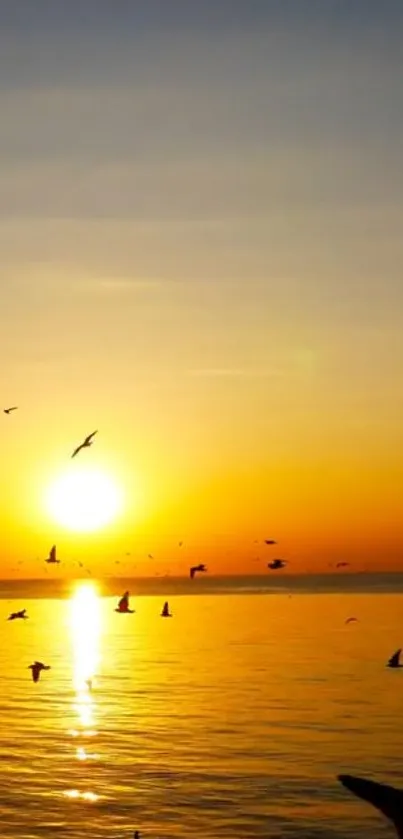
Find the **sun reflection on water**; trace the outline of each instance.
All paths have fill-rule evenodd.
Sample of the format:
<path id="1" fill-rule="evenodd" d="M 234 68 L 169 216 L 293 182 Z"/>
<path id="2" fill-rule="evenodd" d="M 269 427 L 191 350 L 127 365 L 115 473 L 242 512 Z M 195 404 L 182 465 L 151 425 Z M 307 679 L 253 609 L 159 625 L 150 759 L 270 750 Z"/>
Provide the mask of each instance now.
<path id="1" fill-rule="evenodd" d="M 70 602 L 70 622 L 73 652 L 73 684 L 75 695 L 73 707 L 77 717 L 76 727 L 69 732 L 72 737 L 94 737 L 97 733 L 95 721 L 95 712 L 96 708 L 92 691 L 100 660 L 101 616 L 101 602 L 95 585 L 91 583 L 83 583 L 77 588 Z M 94 801 L 99 797 L 93 792 L 82 793 L 75 790 L 68 790 L 64 794 L 71 798 L 82 798 L 89 801 Z M 81 744 L 75 751 L 76 760 L 84 762 L 97 756 L 89 753 Z"/>

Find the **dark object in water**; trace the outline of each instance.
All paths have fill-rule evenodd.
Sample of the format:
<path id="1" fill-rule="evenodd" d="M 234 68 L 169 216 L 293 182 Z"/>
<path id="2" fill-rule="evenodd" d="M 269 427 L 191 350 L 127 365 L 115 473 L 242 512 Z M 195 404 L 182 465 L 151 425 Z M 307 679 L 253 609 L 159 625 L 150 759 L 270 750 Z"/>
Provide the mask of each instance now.
<path id="1" fill-rule="evenodd" d="M 400 662 L 400 656 L 402 651 L 400 647 L 396 652 L 392 655 L 387 664 L 387 667 L 392 668 L 396 668 L 403 667 L 403 666 Z"/>
<path id="2" fill-rule="evenodd" d="M 169 607 L 168 602 L 167 600 L 164 604 L 161 614 L 161 617 L 172 617 L 172 615 L 169 611 Z"/>
<path id="3" fill-rule="evenodd" d="M 118 604 L 117 609 L 116 607 L 115 612 L 122 613 L 134 613 L 135 610 L 130 609 L 129 606 L 129 591 L 126 591 L 119 601 Z"/>
<path id="4" fill-rule="evenodd" d="M 339 775 L 338 780 L 351 792 L 371 804 L 379 810 L 394 824 L 398 838 L 403 839 L 403 792 L 394 787 L 367 780 L 362 778 L 348 775 Z"/>

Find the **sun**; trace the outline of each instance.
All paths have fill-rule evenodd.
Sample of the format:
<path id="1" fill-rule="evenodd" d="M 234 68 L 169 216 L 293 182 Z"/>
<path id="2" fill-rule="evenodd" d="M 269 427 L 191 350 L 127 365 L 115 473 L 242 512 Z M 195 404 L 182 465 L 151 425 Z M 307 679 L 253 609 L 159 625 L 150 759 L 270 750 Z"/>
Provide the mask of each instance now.
<path id="1" fill-rule="evenodd" d="M 96 469 L 73 467 L 56 479 L 50 486 L 46 495 L 46 506 L 49 513 L 55 521 L 69 530 L 81 532 L 87 532 L 99 530 L 105 527 L 115 519 L 121 510 L 122 506 L 122 494 L 112 478 L 105 473 Z"/>

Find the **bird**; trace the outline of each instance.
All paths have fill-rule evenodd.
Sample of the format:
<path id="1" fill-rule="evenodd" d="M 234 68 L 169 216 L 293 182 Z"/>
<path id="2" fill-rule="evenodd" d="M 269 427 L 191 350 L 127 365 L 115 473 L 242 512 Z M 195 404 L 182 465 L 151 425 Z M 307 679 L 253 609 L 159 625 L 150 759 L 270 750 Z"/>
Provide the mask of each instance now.
<path id="1" fill-rule="evenodd" d="M 345 624 L 348 624 L 352 622 L 357 622 L 358 619 L 355 617 L 349 617 L 345 622 Z"/>
<path id="2" fill-rule="evenodd" d="M 266 545 L 275 545 L 277 544 L 275 540 L 269 539 L 265 539 L 264 541 Z"/>
<path id="3" fill-rule="evenodd" d="M 351 563 L 343 561 L 341 562 L 336 563 L 336 568 L 343 567 L 347 567 Z"/>
<path id="4" fill-rule="evenodd" d="M 117 609 L 116 607 L 115 612 L 122 613 L 133 613 L 136 611 L 129 608 L 129 591 L 126 591 L 119 601 L 118 604 Z"/>
<path id="5" fill-rule="evenodd" d="M 403 667 L 403 666 L 400 662 L 400 657 L 402 651 L 400 647 L 390 658 L 386 666 L 390 668 L 394 668 L 394 669 Z"/>
<path id="6" fill-rule="evenodd" d="M 75 449 L 71 457 L 73 458 L 78 454 L 81 449 L 91 446 L 93 442 L 92 438 L 98 433 L 97 430 L 96 430 L 86 437 L 84 441 Z"/>
<path id="7" fill-rule="evenodd" d="M 28 615 L 26 615 L 26 609 L 24 609 L 17 612 L 12 612 L 8 618 L 9 621 L 17 619 L 21 619 L 25 620 L 28 619 Z"/>
<path id="8" fill-rule="evenodd" d="M 169 605 L 167 600 L 164 604 L 161 614 L 161 617 L 172 617 L 172 613 L 169 612 Z"/>
<path id="9" fill-rule="evenodd" d="M 192 566 L 190 569 L 190 578 L 192 579 L 194 578 L 196 573 L 199 572 L 206 572 L 207 570 L 206 566 L 202 563 L 201 563 L 196 566 Z"/>
<path id="10" fill-rule="evenodd" d="M 41 671 L 46 670 L 51 670 L 50 666 L 45 665 L 41 662 L 35 661 L 33 664 L 29 665 L 28 669 L 31 669 L 32 673 L 32 678 L 35 683 L 39 681 Z"/>
<path id="11" fill-rule="evenodd" d="M 286 561 L 281 559 L 274 559 L 266 566 L 272 570 L 277 570 L 285 567 L 286 563 Z"/>
<path id="12" fill-rule="evenodd" d="M 18 409 L 18 406 L 14 406 L 7 408 L 3 409 L 4 413 L 9 415 L 12 412 Z"/>
<path id="13" fill-rule="evenodd" d="M 371 804 L 386 816 L 393 824 L 396 830 L 397 836 L 403 839 L 403 791 L 389 785 L 382 784 L 359 777 L 341 774 L 337 777 L 343 786 L 358 797 Z"/>
<path id="14" fill-rule="evenodd" d="M 53 545 L 50 551 L 49 556 L 45 561 L 46 563 L 51 564 L 59 564 L 60 562 L 61 561 L 56 558 L 56 545 Z"/>
<path id="15" fill-rule="evenodd" d="M 183 542 L 181 540 L 178 544 L 179 547 L 182 547 L 183 546 Z"/>

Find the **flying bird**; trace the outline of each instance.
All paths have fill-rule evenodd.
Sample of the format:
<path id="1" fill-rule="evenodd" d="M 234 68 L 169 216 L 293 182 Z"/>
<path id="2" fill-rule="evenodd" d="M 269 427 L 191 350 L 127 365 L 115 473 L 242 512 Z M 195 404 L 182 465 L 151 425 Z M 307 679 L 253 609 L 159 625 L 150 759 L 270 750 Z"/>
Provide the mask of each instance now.
<path id="1" fill-rule="evenodd" d="M 266 566 L 272 570 L 277 570 L 285 567 L 286 565 L 286 561 L 281 559 L 274 559 Z"/>
<path id="2" fill-rule="evenodd" d="M 199 572 L 206 572 L 207 570 L 206 566 L 202 563 L 199 564 L 191 567 L 190 570 L 190 578 L 192 579 L 194 578 L 196 573 Z"/>
<path id="3" fill-rule="evenodd" d="M 14 411 L 18 409 L 18 406 L 14 406 L 4 409 L 3 410 L 5 414 L 9 414 Z"/>
<path id="4" fill-rule="evenodd" d="M 56 558 L 56 545 L 53 545 L 50 551 L 49 556 L 45 561 L 46 563 L 51 564 L 59 564 L 60 562 L 61 561 Z"/>
<path id="5" fill-rule="evenodd" d="M 267 545 L 275 545 L 277 544 L 275 540 L 269 539 L 267 539 L 263 542 Z"/>
<path id="6" fill-rule="evenodd" d="M 343 561 L 341 562 L 336 563 L 336 568 L 342 567 L 346 567 L 350 565 L 350 563 L 348 562 Z"/>
<path id="7" fill-rule="evenodd" d="M 119 601 L 118 604 L 117 609 L 116 607 L 115 612 L 122 613 L 133 613 L 136 611 L 129 608 L 129 591 L 126 591 Z"/>
<path id="8" fill-rule="evenodd" d="M 40 677 L 40 673 L 44 670 L 51 670 L 50 666 L 45 665 L 41 662 L 35 661 L 33 664 L 29 665 L 28 669 L 31 669 L 32 673 L 32 678 L 35 683 L 38 682 L 38 681 Z"/>
<path id="9" fill-rule="evenodd" d="M 81 449 L 91 446 L 93 442 L 93 438 L 97 432 L 97 430 L 96 430 L 86 437 L 84 441 L 75 449 L 72 455 L 72 459 L 73 458 L 79 453 Z"/>
<path id="10" fill-rule="evenodd" d="M 352 622 L 357 622 L 358 619 L 355 617 L 349 617 L 345 622 L 345 624 L 348 624 Z"/>
<path id="11" fill-rule="evenodd" d="M 19 611 L 11 613 L 9 617 L 8 618 L 9 621 L 19 619 L 25 620 L 29 618 L 26 614 L 26 609 L 24 609 Z"/>
<path id="12" fill-rule="evenodd" d="M 339 775 L 338 779 L 343 786 L 358 797 L 371 804 L 376 808 L 392 822 L 396 830 L 397 836 L 403 839 L 403 791 L 391 786 L 379 783 L 362 778 L 349 775 Z"/>
<path id="13" fill-rule="evenodd" d="M 161 617 L 172 617 L 172 613 L 169 612 L 169 607 L 168 602 L 165 602 L 161 613 Z"/>
<path id="14" fill-rule="evenodd" d="M 399 668 L 403 667 L 403 666 L 400 662 L 400 657 L 402 651 L 400 647 L 391 657 L 388 662 L 386 666 L 390 668 Z"/>

